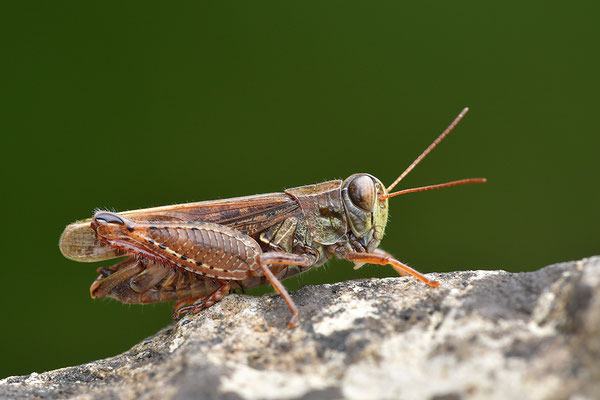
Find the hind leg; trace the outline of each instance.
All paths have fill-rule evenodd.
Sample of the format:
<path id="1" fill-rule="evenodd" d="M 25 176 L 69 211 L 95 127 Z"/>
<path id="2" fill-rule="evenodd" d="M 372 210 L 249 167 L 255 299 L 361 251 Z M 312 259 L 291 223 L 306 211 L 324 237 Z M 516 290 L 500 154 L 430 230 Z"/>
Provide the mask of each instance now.
<path id="1" fill-rule="evenodd" d="M 190 311 L 192 314 L 196 314 L 202 310 L 211 306 L 222 299 L 224 295 L 228 294 L 231 288 L 229 281 L 218 280 L 219 287 L 207 296 L 203 296 L 182 300 L 176 303 L 174 307 L 173 318 L 176 319 L 182 314 Z"/>

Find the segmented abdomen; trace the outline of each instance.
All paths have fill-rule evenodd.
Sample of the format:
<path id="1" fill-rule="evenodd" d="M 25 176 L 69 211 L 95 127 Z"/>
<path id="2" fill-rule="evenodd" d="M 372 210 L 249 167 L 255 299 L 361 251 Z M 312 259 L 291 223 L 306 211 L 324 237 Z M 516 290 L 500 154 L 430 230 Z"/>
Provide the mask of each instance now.
<path id="1" fill-rule="evenodd" d="M 111 297 L 124 303 L 135 304 L 144 304 L 186 299 L 195 297 L 208 295 L 221 285 L 216 279 L 180 269 L 175 269 L 148 261 L 142 261 L 133 257 L 130 257 L 108 268 L 102 268 L 98 270 L 101 274 L 91 286 L 90 293 L 93 298 L 100 298 Z M 233 281 L 233 288 L 238 289 L 237 281 Z"/>

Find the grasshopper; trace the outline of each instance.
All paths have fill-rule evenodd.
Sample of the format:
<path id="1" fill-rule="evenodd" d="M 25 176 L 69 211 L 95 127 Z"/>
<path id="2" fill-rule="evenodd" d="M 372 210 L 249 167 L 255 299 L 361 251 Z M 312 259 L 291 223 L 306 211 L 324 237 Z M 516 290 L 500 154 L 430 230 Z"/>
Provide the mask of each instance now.
<path id="1" fill-rule="evenodd" d="M 174 319 L 187 312 L 196 313 L 212 305 L 231 291 L 247 289 L 270 283 L 285 301 L 291 312 L 289 327 L 294 327 L 299 321 L 299 310 L 280 281 L 312 268 L 320 266 L 333 256 L 354 263 L 356 270 L 366 263 L 391 266 L 402 276 L 410 274 L 431 287 L 439 287 L 439 282 L 431 280 L 378 248 L 383 237 L 388 217 L 388 199 L 398 195 L 471 183 L 484 183 L 485 178 L 473 178 L 391 192 L 394 187 L 451 131 L 467 112 L 466 107 L 439 137 L 387 188 L 374 176 L 364 173 L 354 174 L 344 180 L 336 180 L 288 189 L 282 192 L 135 210 L 118 213 L 98 211 L 91 218 L 68 225 L 61 236 L 60 248 L 64 256 L 75 261 L 92 262 L 126 256 L 112 267 L 97 269 L 100 275 L 90 288 L 92 298 L 110 297 L 125 303 L 140 304 L 175 301 Z"/>

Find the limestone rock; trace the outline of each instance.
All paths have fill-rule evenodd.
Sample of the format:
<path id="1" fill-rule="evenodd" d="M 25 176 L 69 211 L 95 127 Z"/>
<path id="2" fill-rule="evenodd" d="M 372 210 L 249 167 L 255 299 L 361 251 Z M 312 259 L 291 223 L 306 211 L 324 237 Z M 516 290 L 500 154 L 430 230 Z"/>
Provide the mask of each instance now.
<path id="1" fill-rule="evenodd" d="M 0 398 L 170 399 L 540 399 L 591 399 L 600 397 L 600 256 L 579 261 L 553 265 L 534 272 L 513 274 L 502 271 L 468 271 L 431 275 L 442 282 L 442 287 L 432 289 L 409 277 L 351 281 L 327 285 L 304 287 L 292 295 L 301 312 L 301 322 L 294 330 L 287 329 L 288 309 L 278 295 L 259 296 L 231 295 L 208 310 L 179 320 L 121 355 L 83 365 L 0 380 Z"/>

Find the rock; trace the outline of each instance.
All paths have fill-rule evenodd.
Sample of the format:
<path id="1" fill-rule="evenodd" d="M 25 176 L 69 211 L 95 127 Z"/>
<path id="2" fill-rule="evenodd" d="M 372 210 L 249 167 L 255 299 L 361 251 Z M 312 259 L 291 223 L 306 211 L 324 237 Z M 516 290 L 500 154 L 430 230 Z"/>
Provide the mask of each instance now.
<path id="1" fill-rule="evenodd" d="M 256 297 L 232 294 L 208 310 L 179 320 L 121 355 L 83 365 L 0 380 L 0 398 L 69 398 L 114 399 L 131 398 L 154 399 L 484 399 L 591 399 L 600 397 L 600 256 L 579 261 L 552 265 L 535 272 L 514 274 L 501 271 L 467 271 L 432 275 L 443 283 L 440 288 L 432 289 L 409 277 L 351 281 L 327 285 L 304 287 L 292 295 L 301 312 L 300 324 L 292 330 L 286 328 L 289 311 L 278 295 Z"/>

